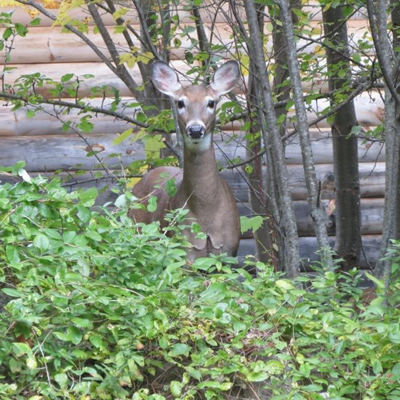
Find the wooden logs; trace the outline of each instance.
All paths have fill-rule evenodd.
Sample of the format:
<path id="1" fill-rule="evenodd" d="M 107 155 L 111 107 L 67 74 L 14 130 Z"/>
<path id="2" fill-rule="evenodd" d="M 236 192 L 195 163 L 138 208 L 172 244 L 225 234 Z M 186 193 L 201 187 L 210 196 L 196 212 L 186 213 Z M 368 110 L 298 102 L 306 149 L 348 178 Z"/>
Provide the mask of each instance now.
<path id="1" fill-rule="evenodd" d="M 63 32 L 62 27 L 33 27 L 26 37 L 16 36 L 11 57 L 12 64 L 30 64 L 34 59 L 36 63 L 66 63 L 97 62 L 101 61 L 99 57 L 89 46 L 73 33 Z M 220 44 L 223 49 L 215 54 L 225 58 L 231 58 L 230 49 L 232 42 L 232 27 L 227 23 L 213 25 L 213 44 Z M 171 59 L 179 60 L 185 59 L 185 53 L 189 51 L 195 53 L 200 51 L 193 47 L 192 41 L 185 34 L 179 35 L 182 31 L 177 30 L 179 41 L 176 47 L 171 47 Z M 310 41 L 301 38 L 297 43 L 297 47 L 302 53 L 311 54 L 321 45 L 316 43 L 320 35 L 314 35 Z M 348 25 L 349 33 L 355 42 L 364 38 L 366 31 L 362 21 L 350 21 Z M 94 32 L 92 26 L 85 35 L 96 47 L 100 49 L 106 58 L 111 58 L 107 50 L 101 35 Z M 121 53 L 130 51 L 122 33 L 115 33 L 115 27 L 109 25 L 108 30 Z M 130 32 L 131 39 L 135 47 L 140 49 L 140 41 Z M 267 52 L 272 53 L 272 39 L 265 43 Z M 0 54 L 0 62 L 3 63 L 5 59 L 5 49 Z M 210 35 L 210 30 L 206 28 L 206 33 Z M 135 27 L 140 33 L 139 26 Z"/>
<path id="2" fill-rule="evenodd" d="M 49 171 L 61 169 L 88 169 L 97 168 L 98 162 L 92 157 L 86 157 L 90 151 L 85 143 L 78 135 L 68 135 L 7 136 L 1 137 L 2 151 L 0 155 L 0 165 L 9 166 L 22 159 L 27 161 L 27 171 Z M 84 135 L 100 154 L 102 158 L 114 153 L 122 153 L 121 164 L 126 165 L 133 161 L 144 157 L 141 146 L 126 140 L 119 146 L 111 145 L 116 136 L 115 134 L 90 134 Z M 316 164 L 325 164 L 333 162 L 332 151 L 332 143 L 328 132 L 312 133 L 312 147 Z M 227 142 L 216 136 L 215 141 L 217 145 L 216 153 L 221 165 L 229 166 L 235 158 L 246 159 L 245 148 L 241 143 Z M 384 146 L 377 143 L 369 146 L 360 139 L 359 144 L 359 158 L 361 163 L 371 163 L 384 161 Z M 301 164 L 302 160 L 297 139 L 286 146 L 287 164 Z M 242 185 L 243 178 L 234 179 Z M 110 165 L 119 165 L 120 163 L 115 160 Z M 329 175 L 326 183 L 329 187 Z M 38 164 L 43 164 L 41 168 Z"/>
<path id="3" fill-rule="evenodd" d="M 200 9 L 200 13 L 203 23 L 213 23 L 211 22 L 224 23 L 229 22 L 231 18 L 231 13 L 228 3 L 217 3 L 212 0 L 204 0 Z M 3 12 L 14 12 L 12 21 L 27 25 L 33 20 L 26 10 L 34 10 L 30 7 L 23 8 L 19 7 L 4 7 Z M 172 7 L 171 12 L 171 16 L 179 15 L 179 21 L 187 23 L 193 22 L 193 18 L 190 12 L 189 3 L 185 1 L 180 1 L 176 7 Z M 318 21 L 322 20 L 322 15 L 320 10 L 321 5 L 314 1 L 310 1 L 302 6 L 302 11 L 310 13 L 309 18 L 314 21 Z M 139 21 L 136 10 L 133 9 L 131 2 L 127 2 L 125 7 L 128 8 L 128 12 L 124 15 L 124 19 L 128 21 L 132 24 L 138 24 Z M 68 13 L 73 19 L 84 20 L 88 18 L 89 14 L 86 7 L 83 7 L 74 9 Z M 102 13 L 103 22 L 107 25 L 115 25 L 114 19 L 109 13 Z M 349 18 L 355 20 L 361 20 L 365 19 L 365 10 L 361 9 Z M 41 26 L 52 26 L 54 21 L 45 16 L 41 16 Z M 238 4 L 238 11 L 240 16 L 245 20 L 245 14 L 243 8 Z M 59 9 L 49 9 L 47 10 L 58 17 Z M 93 25 L 93 21 L 89 18 L 89 25 Z M 267 14 L 265 20 L 269 21 Z M 121 8 L 117 3 L 116 8 Z M 38 4 L 42 1 L 37 0 Z"/>
<path id="4" fill-rule="evenodd" d="M 69 136 L 42 136 L 20 137 L 1 137 L 0 165 L 5 166 L 10 166 L 20 161 L 26 161 L 26 171 L 36 171 L 41 172 L 61 170 L 80 169 L 102 169 L 100 163 L 107 165 L 108 168 L 119 168 L 121 164 L 127 165 L 132 162 L 143 158 L 143 148 L 141 144 L 136 142 L 125 141 L 119 145 L 111 144 L 116 135 L 83 135 L 87 143 L 78 136 L 67 135 Z M 89 155 L 93 151 L 97 154 L 97 158 Z"/>
<path id="5" fill-rule="evenodd" d="M 330 137 L 330 131 L 311 131 L 311 137 L 314 160 L 315 164 L 322 164 L 333 163 L 332 146 L 332 141 Z M 245 148 L 238 136 L 237 141 L 232 141 L 227 145 L 223 146 L 223 140 L 217 136 L 215 140 L 218 145 L 216 150 L 218 157 L 221 161 L 222 165 L 227 166 L 231 165 L 231 160 L 239 157 L 244 160 L 246 159 Z M 358 146 L 359 162 L 377 162 L 384 161 L 384 145 L 380 143 L 366 143 L 360 138 Z M 300 146 L 298 137 L 294 137 L 291 141 L 287 143 L 285 151 L 287 164 L 302 164 L 302 156 L 300 150 Z M 344 136 L 342 140 L 347 140 Z"/>
<path id="6" fill-rule="evenodd" d="M 385 176 L 385 162 L 373 162 L 365 163 L 363 162 L 359 164 L 361 198 L 375 198 L 384 196 Z M 302 164 L 287 164 L 290 182 L 290 187 L 292 195 L 292 199 L 296 201 L 301 200 L 306 200 L 308 195 L 305 185 L 304 171 Z M 224 170 L 221 174 L 229 183 L 235 196 L 240 202 L 248 202 L 248 186 L 244 174 L 235 170 Z M 333 182 L 334 176 L 332 164 L 316 164 L 317 179 L 321 182 L 321 199 L 334 199 L 334 191 Z"/>
<path id="7" fill-rule="evenodd" d="M 381 235 L 363 235 L 362 239 L 363 243 L 363 246 L 366 257 L 361 256 L 359 266 L 363 269 L 368 269 L 374 266 L 378 260 L 379 249 L 381 242 Z M 315 237 L 301 237 L 299 240 L 300 255 L 302 260 L 302 271 L 311 271 L 310 264 L 320 259 L 317 253 L 318 245 Z M 255 255 L 255 245 L 254 240 L 248 239 L 240 241 L 239 252 L 239 260 L 243 261 L 246 255 Z M 334 246 L 334 238 L 331 238 L 330 243 L 333 248 Z"/>
<path id="8" fill-rule="evenodd" d="M 34 117 L 27 116 L 27 110 L 34 109 L 29 106 L 23 107 L 12 113 L 12 106 L 8 103 L 4 102 L 0 104 L 0 119 L 2 123 L 0 126 L 0 136 L 27 135 L 54 135 L 59 134 L 74 133 L 73 129 L 63 130 L 60 120 L 74 123 L 79 122 L 83 115 L 88 115 L 80 110 L 44 104 Z M 355 104 L 357 116 L 360 124 L 367 128 L 373 126 L 378 125 L 383 120 L 383 104 L 377 93 L 365 93 L 355 99 Z M 108 116 L 98 113 L 90 119 L 94 126 L 93 133 L 120 133 L 132 126 L 112 116 Z M 138 107 L 128 107 L 129 104 L 135 103 L 135 99 L 124 98 L 122 102 L 117 107 L 116 111 L 131 118 L 135 118 L 135 113 L 140 110 Z M 107 98 L 105 99 L 99 98 L 90 99 L 84 100 L 85 104 L 95 107 L 103 108 L 109 111 L 113 98 Z M 307 114 L 309 123 L 311 123 L 316 117 L 314 110 L 322 110 L 328 106 L 328 100 L 313 101 Z M 226 124 L 220 128 L 224 131 L 233 131 L 240 130 L 242 123 L 240 120 L 235 122 Z M 293 115 L 294 111 L 290 109 L 287 127 L 293 130 L 293 124 L 290 119 Z M 321 129 L 329 128 L 326 119 L 318 123 L 317 127 Z M 221 106 L 228 100 L 224 98 L 219 105 Z M 73 104 L 74 100 L 68 99 L 64 100 Z"/>

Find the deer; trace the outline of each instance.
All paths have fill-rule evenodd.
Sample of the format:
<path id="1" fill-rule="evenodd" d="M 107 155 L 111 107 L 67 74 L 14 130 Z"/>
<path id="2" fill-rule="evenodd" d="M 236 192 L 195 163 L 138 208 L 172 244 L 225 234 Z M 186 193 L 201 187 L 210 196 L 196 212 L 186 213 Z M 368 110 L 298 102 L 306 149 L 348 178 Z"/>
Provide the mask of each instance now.
<path id="1" fill-rule="evenodd" d="M 162 227 L 168 226 L 164 218 L 169 211 L 181 208 L 188 209 L 185 221 L 198 223 L 204 235 L 200 237 L 189 228 L 183 229 L 183 234 L 191 245 L 187 257 L 189 262 L 194 262 L 197 258 L 226 253 L 229 257 L 237 255 L 240 237 L 240 224 L 239 215 L 235 199 L 227 183 L 219 174 L 213 143 L 213 134 L 215 129 L 217 104 L 222 96 L 233 89 L 240 77 L 240 70 L 237 61 L 230 60 L 217 69 L 209 86 L 199 85 L 182 86 L 176 72 L 163 61 L 153 61 L 150 77 L 153 84 L 158 91 L 172 98 L 177 108 L 178 122 L 183 139 L 183 169 L 170 166 L 158 167 L 146 173 L 134 187 L 131 193 L 137 198 L 147 201 L 150 196 L 157 196 L 157 209 L 152 214 L 145 209 L 131 209 L 129 216 L 136 222 L 148 223 L 159 221 Z M 176 194 L 170 197 L 165 188 L 166 181 L 175 178 Z"/>

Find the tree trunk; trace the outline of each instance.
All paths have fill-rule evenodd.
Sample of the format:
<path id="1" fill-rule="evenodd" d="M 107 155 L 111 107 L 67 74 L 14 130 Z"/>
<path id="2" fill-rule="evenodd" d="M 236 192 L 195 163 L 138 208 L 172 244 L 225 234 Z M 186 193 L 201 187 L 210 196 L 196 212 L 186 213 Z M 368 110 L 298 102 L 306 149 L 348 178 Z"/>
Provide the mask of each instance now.
<path id="1" fill-rule="evenodd" d="M 332 132 L 334 167 L 335 198 L 336 204 L 336 235 L 335 250 L 339 258 L 344 260 L 342 266 L 344 270 L 349 270 L 358 265 L 361 248 L 360 215 L 360 187 L 358 165 L 358 138 L 350 135 L 353 127 L 358 126 L 353 100 L 346 107 L 342 107 L 335 115 L 332 127 Z M 323 13 L 325 35 L 331 46 L 326 48 L 330 91 L 341 90 L 347 87 L 351 88 L 351 72 L 350 68 L 348 44 L 347 26 L 344 20 L 343 6 L 331 7 Z"/>
<path id="2" fill-rule="evenodd" d="M 392 10 L 391 15 L 392 21 L 393 43 L 393 48 L 398 60 L 400 52 L 399 45 L 400 47 L 400 6 L 397 1 L 391 0 Z M 398 161 L 397 180 L 397 194 L 395 206 L 395 225 L 393 229 L 393 234 L 392 239 L 400 240 L 400 161 Z M 400 134 L 398 117 L 396 120 L 396 128 L 397 128 L 395 133 L 398 138 Z M 399 81 L 398 74 L 395 78 L 395 86 L 398 87 Z M 396 115 L 399 116 L 399 107 L 397 104 Z"/>
<path id="3" fill-rule="evenodd" d="M 269 207 L 267 207 L 267 200 L 266 191 L 264 185 L 264 174 L 262 166 L 263 161 L 261 156 L 254 159 L 250 165 L 252 170 L 246 174 L 249 181 L 249 200 L 252 211 L 257 215 L 261 215 L 266 218 L 260 228 L 254 232 L 254 236 L 256 247 L 257 259 L 265 263 L 272 263 L 275 270 L 281 270 L 283 261 L 279 259 L 273 245 L 277 238 L 273 214 L 269 209 L 272 204 L 268 202 Z M 246 154 L 248 158 L 261 153 L 261 135 L 255 136 L 264 129 L 260 120 L 261 114 L 258 105 L 258 81 L 254 78 L 257 72 L 254 62 L 250 62 L 249 84 L 248 85 L 249 94 L 248 98 L 249 112 L 251 115 L 251 108 L 257 109 L 258 118 L 253 118 L 250 130 L 253 135 L 246 142 Z M 258 26 L 261 34 L 263 34 L 264 20 L 264 5 L 257 5 Z M 267 175 L 271 169 L 267 166 Z"/>
<path id="4" fill-rule="evenodd" d="M 308 199 L 311 210 L 311 215 L 314 221 L 316 234 L 319 245 L 319 249 L 321 252 L 321 260 L 324 266 L 329 269 L 333 268 L 332 256 L 325 223 L 326 215 L 322 209 L 319 194 L 319 188 L 317 180 L 311 143 L 307 119 L 307 115 L 303 97 L 299 67 L 297 58 L 296 47 L 293 29 L 293 25 L 289 8 L 288 0 L 280 0 L 280 9 L 287 55 L 289 72 L 293 94 L 296 112 L 300 142 L 307 188 L 309 197 Z"/>
<path id="5" fill-rule="evenodd" d="M 387 289 L 389 287 L 391 274 L 391 264 L 390 260 L 382 260 L 390 246 L 390 240 L 395 236 L 395 222 L 397 218 L 396 214 L 398 209 L 398 198 L 400 142 L 400 123 L 399 119 L 400 103 L 400 97 L 396 88 L 397 84 L 396 79 L 397 69 L 394 70 L 393 65 L 398 62 L 388 40 L 387 33 L 387 5 L 386 0 L 378 0 L 376 4 L 376 10 L 372 0 L 367 0 L 367 6 L 371 27 L 371 31 L 377 54 L 382 70 L 385 83 L 385 129 L 386 151 L 386 179 L 385 202 L 382 238 L 380 253 L 380 260 L 374 270 L 374 274 L 379 278 L 383 280 Z M 397 21 L 397 15 L 395 17 Z"/>
<path id="6" fill-rule="evenodd" d="M 286 260 L 286 271 L 289 277 L 296 277 L 299 272 L 300 261 L 298 236 L 296 222 L 289 187 L 289 181 L 281 138 L 276 117 L 268 74 L 266 68 L 263 45 L 258 25 L 257 15 L 253 0 L 244 0 L 244 4 L 250 33 L 250 45 L 252 50 L 250 58 L 254 60 L 257 70 L 258 81 L 263 104 L 269 131 L 269 138 L 264 138 L 266 147 L 271 145 L 272 151 L 274 168 L 276 172 L 283 216 L 283 227 L 285 232 L 286 238 L 285 256 Z"/>

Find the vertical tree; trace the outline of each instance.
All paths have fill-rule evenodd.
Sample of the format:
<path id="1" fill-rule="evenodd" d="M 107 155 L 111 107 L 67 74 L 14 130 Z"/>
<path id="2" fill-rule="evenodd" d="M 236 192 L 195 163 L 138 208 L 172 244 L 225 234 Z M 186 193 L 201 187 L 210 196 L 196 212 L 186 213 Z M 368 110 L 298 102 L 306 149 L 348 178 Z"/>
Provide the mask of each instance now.
<path id="1" fill-rule="evenodd" d="M 289 187 L 289 183 L 288 174 L 285 162 L 283 146 L 275 112 L 269 78 L 266 67 L 263 44 L 259 28 L 256 10 L 253 0 L 245 0 L 244 3 L 250 35 L 251 51 L 250 58 L 253 59 L 256 66 L 259 86 L 259 101 L 265 113 L 269 134 L 269 138 L 264 145 L 267 147 L 271 145 L 272 149 L 272 158 L 273 166 L 276 172 L 277 183 L 281 202 L 281 206 L 283 213 L 283 227 L 286 237 L 285 249 L 286 271 L 290 277 L 298 276 L 300 261 L 297 228 Z"/>
<path id="2" fill-rule="evenodd" d="M 338 256 L 344 260 L 343 268 L 347 270 L 352 268 L 358 264 L 361 248 L 360 203 L 360 187 L 358 169 L 358 137 L 351 135 L 353 128 L 358 125 L 355 113 L 354 102 L 350 101 L 346 107 L 342 107 L 335 113 L 331 129 L 332 133 L 334 166 L 334 173 L 336 213 L 336 235 L 335 250 Z M 323 13 L 327 62 L 329 89 L 332 93 L 332 105 L 336 104 L 334 99 L 344 99 L 352 89 L 350 59 L 348 45 L 347 25 L 343 10 L 344 5 L 333 4 L 325 5 Z"/>
<path id="3" fill-rule="evenodd" d="M 396 224 L 399 207 L 399 201 L 398 197 L 400 150 L 400 113 L 400 98 L 397 88 L 398 71 L 397 67 L 398 63 L 398 59 L 395 52 L 391 46 L 387 34 L 387 4 L 386 0 L 378 0 L 375 5 L 372 0 L 367 0 L 367 6 L 372 35 L 385 84 L 385 132 L 386 154 L 386 183 L 384 217 L 382 239 L 380 254 L 380 260 L 375 268 L 374 272 L 376 276 L 384 280 L 386 287 L 388 287 L 391 274 L 391 262 L 382 258 L 385 256 L 390 245 L 390 240 L 396 237 Z M 394 11 L 395 21 L 397 21 L 397 9 L 395 6 Z M 397 33 L 395 33 L 395 43 L 397 43 Z"/>
<path id="4" fill-rule="evenodd" d="M 296 52 L 296 47 L 294 35 L 293 24 L 290 12 L 288 0 L 281 0 L 279 2 L 286 48 L 289 72 L 295 106 L 303 163 L 305 177 L 308 194 L 308 200 L 314 225 L 319 247 L 322 255 L 322 263 L 328 268 L 332 267 L 332 260 L 325 221 L 325 217 L 319 197 L 318 183 L 316 178 L 316 174 L 308 124 L 306 111 L 301 84 L 300 72 Z"/>

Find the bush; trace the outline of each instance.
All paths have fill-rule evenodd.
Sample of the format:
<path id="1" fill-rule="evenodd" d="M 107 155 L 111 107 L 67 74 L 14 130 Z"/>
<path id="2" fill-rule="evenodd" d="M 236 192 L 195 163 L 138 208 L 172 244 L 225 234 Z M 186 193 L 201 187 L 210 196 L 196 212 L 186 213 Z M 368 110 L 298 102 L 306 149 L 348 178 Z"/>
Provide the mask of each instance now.
<path id="1" fill-rule="evenodd" d="M 178 226 L 173 228 L 176 234 L 171 239 L 154 224 L 141 227 L 140 234 L 124 210 L 111 213 L 104 208 L 93 211 L 96 190 L 68 193 L 57 178 L 49 181 L 40 177 L 31 180 L 27 177 L 25 182 L 0 186 L 0 276 L 4 309 L 0 317 L 0 399 L 152 399 L 223 399 L 227 398 L 322 399 L 325 392 L 331 399 L 400 399 L 400 332 L 398 307 L 383 307 L 381 296 L 364 305 L 357 270 L 343 276 L 332 272 L 319 272 L 316 277 L 302 276 L 297 282 L 290 282 L 267 266 L 257 263 L 259 275 L 255 278 L 242 269 L 232 270 L 229 264 L 235 261 L 222 256 L 198 259 L 192 267 L 186 264 L 185 243 Z M 393 281 L 393 287 L 398 290 L 400 281 Z"/>

